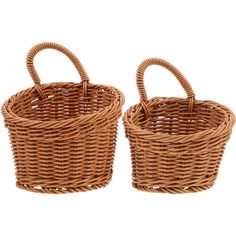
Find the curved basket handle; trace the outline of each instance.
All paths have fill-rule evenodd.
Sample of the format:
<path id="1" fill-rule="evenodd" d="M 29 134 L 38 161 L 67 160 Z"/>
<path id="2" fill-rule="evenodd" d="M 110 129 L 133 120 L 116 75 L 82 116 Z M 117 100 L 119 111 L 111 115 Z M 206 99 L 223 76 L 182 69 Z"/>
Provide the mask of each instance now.
<path id="1" fill-rule="evenodd" d="M 79 60 L 72 52 L 63 46 L 55 43 L 49 42 L 45 42 L 35 45 L 29 52 L 26 61 L 28 70 L 34 82 L 35 86 L 35 88 L 39 94 L 40 98 L 42 99 L 46 98 L 46 97 L 41 87 L 41 82 L 37 72 L 36 71 L 33 60 L 37 53 L 45 49 L 54 49 L 64 54 L 69 58 L 76 68 L 80 75 L 82 80 L 83 86 L 83 90 L 84 96 L 87 96 L 87 86 L 89 79 L 88 75 L 87 74 Z"/>
<path id="2" fill-rule="evenodd" d="M 147 96 L 143 81 L 144 73 L 147 67 L 151 65 L 159 65 L 167 69 L 171 72 L 173 73 L 180 83 L 185 91 L 186 91 L 189 102 L 188 111 L 192 111 L 195 98 L 195 95 L 190 84 L 178 69 L 168 62 L 162 59 L 156 58 L 151 58 L 144 60 L 139 66 L 136 74 L 136 78 L 137 86 L 139 91 L 141 103 L 144 109 L 144 111 L 147 118 L 149 116 L 148 111 L 146 103 L 148 99 Z"/>

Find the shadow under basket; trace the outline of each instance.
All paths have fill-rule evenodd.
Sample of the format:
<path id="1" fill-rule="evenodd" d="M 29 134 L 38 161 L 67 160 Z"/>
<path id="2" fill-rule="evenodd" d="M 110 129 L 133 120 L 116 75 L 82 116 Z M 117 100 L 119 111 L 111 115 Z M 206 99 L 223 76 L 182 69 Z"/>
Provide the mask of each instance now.
<path id="1" fill-rule="evenodd" d="M 121 108 L 124 102 L 124 95 L 117 89 L 109 86 L 101 85 L 89 84 L 87 75 L 79 61 L 69 50 L 60 45 L 53 43 L 41 43 L 32 48 L 29 53 L 27 59 L 27 63 L 28 69 L 35 83 L 35 87 L 22 91 L 13 96 L 4 103 L 2 110 L 5 120 L 5 125 L 9 130 L 10 138 L 13 150 L 16 169 L 17 185 L 20 188 L 35 192 L 46 193 L 63 193 L 85 191 L 100 188 L 108 184 L 112 176 L 112 166 L 115 149 L 118 119 L 121 115 Z M 78 71 L 82 79 L 81 83 L 60 83 L 41 84 L 33 65 L 33 58 L 40 51 L 47 48 L 55 49 L 67 55 L 74 64 Z"/>
<path id="2" fill-rule="evenodd" d="M 230 137 L 235 120 L 234 114 L 228 108 L 213 101 L 197 101 L 190 85 L 180 72 L 171 64 L 161 59 L 155 58 L 145 60 L 139 67 L 137 74 L 137 83 L 141 98 L 141 102 L 129 108 L 124 115 L 123 120 L 125 126 L 126 134 L 130 143 L 132 162 L 133 186 L 140 190 L 152 192 L 175 193 L 182 193 L 202 191 L 212 187 L 215 181 L 226 143 Z M 148 100 L 143 83 L 144 70 L 150 65 L 160 65 L 170 70 L 177 78 L 187 93 L 188 99 L 158 97 Z"/>

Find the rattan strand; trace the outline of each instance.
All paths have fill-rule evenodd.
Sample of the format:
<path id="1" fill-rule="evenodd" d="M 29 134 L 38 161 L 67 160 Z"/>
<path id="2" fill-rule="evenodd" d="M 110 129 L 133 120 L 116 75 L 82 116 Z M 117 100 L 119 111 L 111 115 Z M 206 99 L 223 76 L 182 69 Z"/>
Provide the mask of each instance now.
<path id="1" fill-rule="evenodd" d="M 5 124 L 9 131 L 14 157 L 16 169 L 17 187 L 34 192 L 47 193 L 64 193 L 85 191 L 95 189 L 106 186 L 112 178 L 112 166 L 115 149 L 118 119 L 121 115 L 121 109 L 124 102 L 124 95 L 117 89 L 109 86 L 92 84 L 88 83 L 89 79 L 83 67 L 75 55 L 63 46 L 53 43 L 41 43 L 32 48 L 27 57 L 27 67 L 35 83 L 35 86 L 20 92 L 8 99 L 3 105 L 2 110 L 5 120 Z M 47 48 L 57 50 L 68 56 L 75 66 L 79 73 L 82 79 L 82 83 L 62 82 L 45 84 L 41 84 L 39 77 L 34 67 L 33 60 L 36 54 L 42 50 Z"/>
<path id="2" fill-rule="evenodd" d="M 155 58 L 151 58 L 144 61 L 139 67 L 137 73 L 137 84 L 141 99 L 140 103 L 130 107 L 125 113 L 123 118 L 126 134 L 129 139 L 132 159 L 132 164 L 133 186 L 140 190 L 152 192 L 177 193 L 198 192 L 212 187 L 218 174 L 218 170 L 223 154 L 226 143 L 230 137 L 235 120 L 233 112 L 228 108 L 222 105 L 212 101 L 201 101 L 193 99 L 195 96 L 190 85 L 181 73 L 173 66 L 169 63 L 161 59 Z M 151 65 L 159 65 L 163 66 L 172 72 L 177 78 L 188 95 L 186 99 L 157 97 L 148 100 L 143 83 L 143 77 L 145 69 Z"/>

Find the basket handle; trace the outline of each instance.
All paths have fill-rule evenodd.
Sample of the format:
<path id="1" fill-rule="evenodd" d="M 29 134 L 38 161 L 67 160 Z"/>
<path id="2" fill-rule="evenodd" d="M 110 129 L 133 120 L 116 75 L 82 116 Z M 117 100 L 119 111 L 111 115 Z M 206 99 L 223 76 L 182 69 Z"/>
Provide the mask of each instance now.
<path id="1" fill-rule="evenodd" d="M 55 43 L 49 42 L 45 42 L 35 45 L 29 52 L 26 61 L 28 70 L 34 82 L 34 86 L 42 100 L 43 99 L 47 97 L 46 96 L 42 90 L 41 86 L 41 82 L 37 72 L 36 71 L 33 60 L 37 53 L 45 49 L 54 49 L 64 54 L 69 58 L 76 68 L 82 80 L 84 97 L 85 96 L 87 96 L 87 85 L 89 81 L 89 78 L 87 74 L 79 60 L 72 52 L 63 46 Z"/>
<path id="2" fill-rule="evenodd" d="M 190 84 L 178 69 L 168 62 L 162 59 L 156 58 L 151 58 L 144 60 L 139 66 L 136 75 L 136 81 L 140 96 L 140 101 L 143 107 L 146 117 L 149 117 L 148 110 L 146 103 L 148 99 L 147 96 L 143 81 L 144 73 L 147 67 L 151 65 L 159 65 L 167 69 L 171 72 L 173 73 L 180 83 L 187 94 L 187 98 L 189 101 L 188 111 L 192 111 L 195 98 L 195 95 Z"/>

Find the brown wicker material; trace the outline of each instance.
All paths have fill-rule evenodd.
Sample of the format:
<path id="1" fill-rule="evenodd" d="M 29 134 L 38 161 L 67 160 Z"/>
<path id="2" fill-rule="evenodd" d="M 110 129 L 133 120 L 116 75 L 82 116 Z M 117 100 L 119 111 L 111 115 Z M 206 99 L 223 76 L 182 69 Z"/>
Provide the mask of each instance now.
<path id="1" fill-rule="evenodd" d="M 30 74 L 34 81 L 35 86 L 20 92 L 13 96 L 4 103 L 2 110 L 5 120 L 5 125 L 9 130 L 14 156 L 16 168 L 17 186 L 20 188 L 35 192 L 46 193 L 63 193 L 85 191 L 99 188 L 105 186 L 111 180 L 113 159 L 115 148 L 118 118 L 121 116 L 121 108 L 124 102 L 124 97 L 122 93 L 115 88 L 109 86 L 90 84 L 89 79 L 83 67 L 77 57 L 64 47 L 54 43 L 41 43 L 31 49 L 27 57 L 27 66 Z M 82 83 L 62 82 L 45 84 L 41 84 L 39 77 L 34 67 L 33 60 L 36 54 L 41 51 L 48 48 L 57 50 L 65 54 L 74 64 L 82 79 Z"/>
<path id="2" fill-rule="evenodd" d="M 141 99 L 141 102 L 129 108 L 124 115 L 123 119 L 126 131 L 130 144 L 132 159 L 133 186 L 140 190 L 153 192 L 176 193 L 181 193 L 202 191 L 211 187 L 216 179 L 219 167 L 226 143 L 230 136 L 235 120 L 234 114 L 226 107 L 212 101 L 203 101 L 195 100 L 195 96 L 189 83 L 179 71 L 169 63 L 161 59 L 156 58 L 152 58 L 144 61 L 139 67 L 137 73 L 137 84 Z M 173 73 L 187 93 L 187 99 L 175 98 L 156 97 L 148 100 L 143 82 L 143 78 L 146 68 L 151 65 L 159 65 L 164 67 Z"/>

